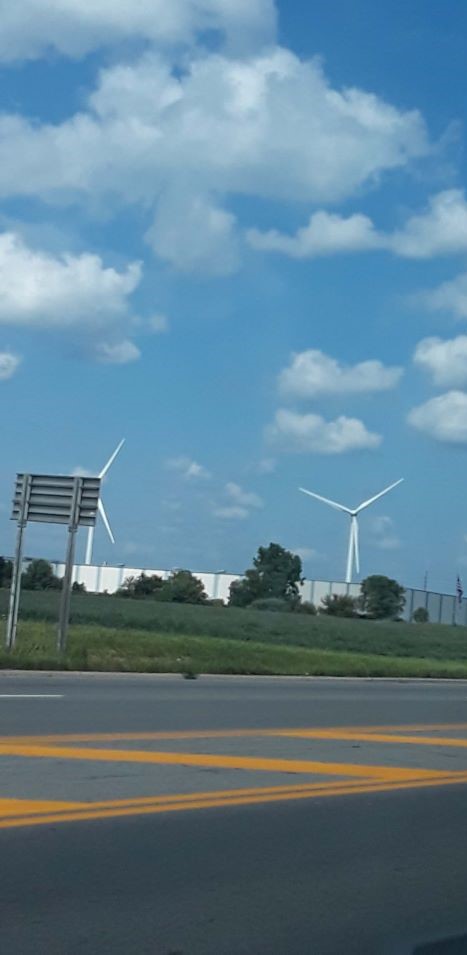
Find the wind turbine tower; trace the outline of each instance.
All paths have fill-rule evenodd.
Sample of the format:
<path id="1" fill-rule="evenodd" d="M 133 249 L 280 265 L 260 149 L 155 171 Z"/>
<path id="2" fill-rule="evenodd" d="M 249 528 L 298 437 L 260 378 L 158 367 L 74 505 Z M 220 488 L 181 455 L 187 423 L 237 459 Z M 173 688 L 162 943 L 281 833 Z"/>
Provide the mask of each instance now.
<path id="1" fill-rule="evenodd" d="M 104 479 L 124 444 L 126 439 L 122 439 L 101 471 L 97 476 L 102 480 Z M 113 545 L 115 541 L 111 528 L 101 497 L 99 497 L 98 504 L 98 508 L 99 514 L 103 522 L 110 540 Z M 92 564 L 94 533 L 95 527 L 89 527 L 85 555 L 85 565 Z"/>
<path id="2" fill-rule="evenodd" d="M 361 512 L 401 483 L 404 479 L 402 478 L 384 489 L 373 497 L 361 503 L 358 507 L 351 509 L 341 504 L 326 498 L 316 493 L 303 488 L 298 488 L 301 492 L 310 496 L 336 509 L 349 515 L 350 519 L 350 531 L 347 558 L 345 582 L 351 584 L 352 580 L 354 563 L 358 574 L 360 570 L 359 543 L 359 531 L 358 516 Z"/>

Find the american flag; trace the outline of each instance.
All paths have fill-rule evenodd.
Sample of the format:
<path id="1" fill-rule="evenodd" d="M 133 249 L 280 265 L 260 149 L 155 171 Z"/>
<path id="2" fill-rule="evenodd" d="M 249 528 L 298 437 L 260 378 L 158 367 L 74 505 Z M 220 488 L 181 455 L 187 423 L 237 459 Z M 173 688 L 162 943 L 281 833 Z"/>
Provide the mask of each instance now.
<path id="1" fill-rule="evenodd" d="M 459 575 L 457 575 L 456 586 L 456 591 L 457 597 L 459 604 L 461 604 L 463 596 L 463 588 L 461 580 Z"/>

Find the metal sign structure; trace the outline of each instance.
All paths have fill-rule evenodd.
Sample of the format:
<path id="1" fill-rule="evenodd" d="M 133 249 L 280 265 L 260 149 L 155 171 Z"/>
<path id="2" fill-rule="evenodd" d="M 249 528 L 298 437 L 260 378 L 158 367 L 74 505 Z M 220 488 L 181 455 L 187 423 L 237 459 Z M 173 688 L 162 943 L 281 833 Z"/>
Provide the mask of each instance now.
<path id="1" fill-rule="evenodd" d="M 6 641 L 7 650 L 15 647 L 21 582 L 24 531 L 28 522 L 53 523 L 68 525 L 68 537 L 65 570 L 62 586 L 57 642 L 57 650 L 62 653 L 66 648 L 76 535 L 79 526 L 94 527 L 98 511 L 101 481 L 99 477 L 86 477 L 30 474 L 20 473 L 16 479 L 11 519 L 17 522 L 18 529 L 11 586 Z"/>

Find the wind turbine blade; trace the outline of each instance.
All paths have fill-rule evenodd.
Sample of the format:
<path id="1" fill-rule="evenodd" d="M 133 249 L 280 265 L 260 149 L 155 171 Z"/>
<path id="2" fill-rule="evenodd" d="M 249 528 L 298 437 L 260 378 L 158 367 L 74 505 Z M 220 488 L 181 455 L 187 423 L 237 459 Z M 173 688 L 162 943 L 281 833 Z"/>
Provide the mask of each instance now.
<path id="1" fill-rule="evenodd" d="M 358 508 L 355 509 L 355 513 L 358 513 L 373 503 L 398 485 L 403 482 L 404 479 L 400 479 L 395 482 L 374 496 L 360 504 Z"/>
<path id="2" fill-rule="evenodd" d="M 348 508 L 336 502 L 319 495 L 315 493 L 300 487 L 299 490 L 304 493 L 316 499 L 329 505 L 334 508 L 349 514 L 351 514 L 351 510 Z"/>
<path id="3" fill-rule="evenodd" d="M 354 525 L 354 548 L 355 562 L 356 570 L 359 575 L 360 569 L 359 544 L 359 531 L 358 520 L 359 519 L 355 518 Z"/>
<path id="4" fill-rule="evenodd" d="M 98 475 L 100 479 L 104 478 L 111 466 L 119 453 L 125 442 L 125 439 L 122 439 L 117 447 L 107 462 L 104 467 Z"/>
<path id="5" fill-rule="evenodd" d="M 103 504 L 101 498 L 99 498 L 98 505 L 98 510 L 112 544 L 115 544 L 115 541 L 105 509 Z"/>

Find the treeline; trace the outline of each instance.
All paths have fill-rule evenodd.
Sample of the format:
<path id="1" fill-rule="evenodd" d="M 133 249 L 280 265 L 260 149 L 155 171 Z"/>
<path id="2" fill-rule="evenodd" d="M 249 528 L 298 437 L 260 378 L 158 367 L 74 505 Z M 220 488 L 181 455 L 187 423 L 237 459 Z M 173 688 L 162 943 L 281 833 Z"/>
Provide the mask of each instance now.
<path id="1" fill-rule="evenodd" d="M 318 608 L 312 603 L 301 599 L 300 588 L 304 581 L 300 557 L 275 543 L 271 543 L 266 547 L 260 547 L 250 566 L 241 579 L 233 582 L 230 588 L 228 606 L 278 612 L 306 613 L 312 615 L 319 613 L 340 617 L 369 617 L 375 619 L 399 619 L 405 605 L 405 590 L 398 582 L 382 575 L 372 575 L 362 581 L 360 596 L 356 598 L 349 595 L 327 595 Z M 209 599 L 200 580 L 187 570 L 180 569 L 172 572 L 167 578 L 142 572 L 139 576 L 129 576 L 116 592 L 116 596 L 128 599 L 151 599 L 156 601 L 211 606 L 224 606 L 223 600 Z M 31 562 L 22 576 L 22 587 L 31 590 L 56 590 L 61 588 L 62 580 L 55 575 L 49 561 L 38 559 Z M 0 557 L 0 586 L 9 586 L 11 578 L 11 562 Z M 417 611 L 413 619 L 426 623 L 428 614 Z M 84 584 L 73 583 L 74 593 L 86 593 Z"/>

